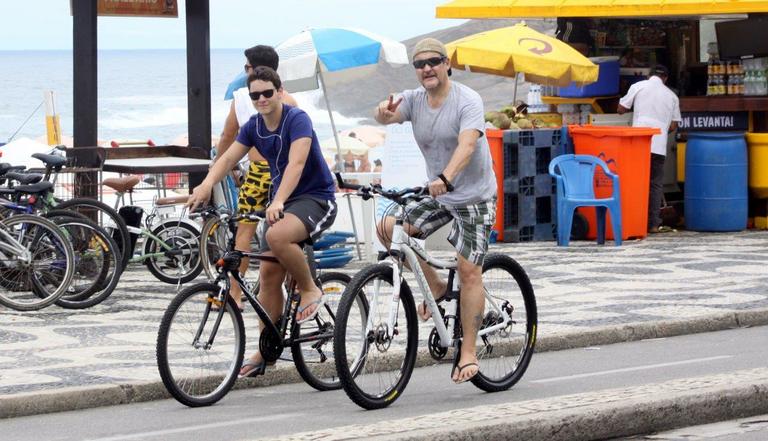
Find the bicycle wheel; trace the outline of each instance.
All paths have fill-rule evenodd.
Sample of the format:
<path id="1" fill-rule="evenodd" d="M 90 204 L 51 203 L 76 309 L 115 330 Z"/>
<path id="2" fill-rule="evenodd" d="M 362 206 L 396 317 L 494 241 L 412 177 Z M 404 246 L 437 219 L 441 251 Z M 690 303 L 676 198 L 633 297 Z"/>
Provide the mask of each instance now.
<path id="1" fill-rule="evenodd" d="M 107 233 L 113 237 L 118 246 L 120 253 L 120 264 L 121 271 L 126 268 L 132 255 L 130 248 L 130 236 L 125 221 L 114 209 L 103 203 L 97 200 L 85 198 L 76 198 L 58 203 L 55 208 L 60 209 L 72 210 L 85 215 L 102 227 Z"/>
<path id="2" fill-rule="evenodd" d="M 49 220 L 33 215 L 15 215 L 0 221 L 0 304 L 19 311 L 37 310 L 52 304 L 65 293 L 71 282 L 74 272 L 74 257 L 72 248 L 65 233 Z"/>
<path id="3" fill-rule="evenodd" d="M 335 390 L 341 388 L 341 384 L 336 373 L 335 364 L 332 358 L 335 315 L 343 292 L 350 282 L 351 278 L 347 274 L 336 272 L 322 273 L 319 278 L 324 295 L 326 299 L 323 308 L 313 321 L 294 326 L 291 338 L 294 342 L 291 347 L 292 357 L 298 372 L 304 381 L 312 387 L 320 391 Z M 354 307 L 364 308 L 364 299 L 360 296 Z"/>
<path id="4" fill-rule="evenodd" d="M 161 281 L 171 284 L 186 283 L 196 278 L 202 270 L 202 264 L 199 251 L 200 231 L 188 224 L 171 219 L 163 222 L 152 230 L 152 234 L 171 247 L 171 250 L 167 250 L 157 241 L 147 236 L 144 248 L 144 254 L 148 255 L 156 253 L 163 253 L 162 255 L 147 257 L 144 262 L 150 272 Z"/>
<path id="5" fill-rule="evenodd" d="M 160 376 L 168 392 L 181 403 L 191 407 L 207 406 L 219 401 L 231 388 L 236 381 L 243 358 L 245 346 L 245 331 L 242 316 L 233 299 L 228 294 L 222 311 L 211 308 L 221 288 L 208 282 L 190 286 L 179 293 L 172 301 L 165 312 L 161 321 L 157 340 L 156 355 Z"/>
<path id="6" fill-rule="evenodd" d="M 211 217 L 205 222 L 201 231 L 200 242 L 200 257 L 205 274 L 209 280 L 215 280 L 218 275 L 215 265 L 219 258 L 221 258 L 227 250 L 228 245 L 232 237 L 232 234 L 227 226 L 226 221 L 222 221 L 219 217 Z"/>
<path id="7" fill-rule="evenodd" d="M 117 284 L 121 275 L 120 256 L 115 240 L 94 222 L 84 219 L 57 216 L 53 220 L 59 227 L 64 229 L 69 237 L 73 248 L 75 260 L 75 272 L 72 283 L 67 291 L 55 304 L 68 309 L 84 309 L 100 303 L 110 296 Z"/>
<path id="8" fill-rule="evenodd" d="M 482 276 L 485 293 L 485 315 L 480 330 L 492 328 L 496 329 L 478 338 L 477 353 L 480 369 L 477 375 L 471 380 L 474 385 L 487 392 L 495 392 L 509 389 L 522 378 L 528 366 L 534 351 L 537 326 L 537 308 L 533 289 L 527 275 L 523 269 L 514 259 L 502 254 L 490 254 L 485 259 Z"/>
<path id="9" fill-rule="evenodd" d="M 334 355 L 336 367 L 342 386 L 352 401 L 366 409 L 382 408 L 391 404 L 402 395 L 414 368 L 418 349 L 418 328 L 414 300 L 408 285 L 403 281 L 401 285 L 395 325 L 396 329 L 387 331 L 388 315 L 392 304 L 393 282 L 393 272 L 391 266 L 383 263 L 366 267 L 354 277 L 342 296 L 337 312 L 334 340 Z M 369 309 L 356 307 L 361 298 L 365 299 Z"/>

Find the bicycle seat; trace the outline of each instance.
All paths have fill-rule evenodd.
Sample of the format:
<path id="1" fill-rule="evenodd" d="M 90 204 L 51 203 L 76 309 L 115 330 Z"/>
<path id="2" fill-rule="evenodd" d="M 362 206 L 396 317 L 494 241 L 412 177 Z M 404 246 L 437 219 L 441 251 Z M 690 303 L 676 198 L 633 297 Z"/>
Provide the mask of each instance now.
<path id="1" fill-rule="evenodd" d="M 4 175 L 8 172 L 16 170 L 23 170 L 27 167 L 23 166 L 14 166 L 8 163 L 0 163 L 0 175 Z"/>
<path id="2" fill-rule="evenodd" d="M 48 181 L 44 181 L 29 185 L 21 185 L 17 186 L 13 189 L 16 194 L 27 194 L 31 195 L 45 193 L 53 189 L 53 183 Z"/>
<path id="3" fill-rule="evenodd" d="M 159 198 L 155 201 L 155 205 L 158 206 L 174 205 L 183 204 L 187 202 L 189 198 L 189 195 L 179 195 L 181 196 L 176 196 Z"/>
<path id="4" fill-rule="evenodd" d="M 27 185 L 32 184 L 39 182 L 43 179 L 43 175 L 35 173 L 29 173 L 29 174 L 14 172 L 7 172 L 3 177 L 9 179 L 14 180 L 23 185 Z"/>
<path id="5" fill-rule="evenodd" d="M 111 188 L 120 193 L 131 191 L 140 181 L 139 176 L 132 175 L 116 178 L 108 178 L 103 180 L 102 183 L 104 185 Z"/>
<path id="6" fill-rule="evenodd" d="M 45 166 L 52 167 L 59 167 L 63 166 L 66 162 L 66 158 L 58 155 L 45 154 L 41 153 L 36 153 L 31 156 L 41 161 L 47 165 Z"/>

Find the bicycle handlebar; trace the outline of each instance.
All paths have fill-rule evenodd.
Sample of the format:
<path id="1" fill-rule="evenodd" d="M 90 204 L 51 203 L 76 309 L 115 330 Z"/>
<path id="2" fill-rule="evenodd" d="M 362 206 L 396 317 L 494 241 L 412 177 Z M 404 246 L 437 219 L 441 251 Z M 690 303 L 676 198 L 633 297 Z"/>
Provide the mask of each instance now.
<path id="1" fill-rule="evenodd" d="M 376 194 L 393 201 L 397 203 L 405 203 L 412 200 L 420 200 L 429 196 L 428 191 L 428 187 L 410 187 L 399 190 L 391 190 L 383 189 L 379 184 L 365 185 L 355 184 L 344 181 L 340 173 L 336 171 L 335 175 L 340 189 L 347 189 L 356 190 L 358 194 L 365 200 L 372 198 L 374 194 Z"/>

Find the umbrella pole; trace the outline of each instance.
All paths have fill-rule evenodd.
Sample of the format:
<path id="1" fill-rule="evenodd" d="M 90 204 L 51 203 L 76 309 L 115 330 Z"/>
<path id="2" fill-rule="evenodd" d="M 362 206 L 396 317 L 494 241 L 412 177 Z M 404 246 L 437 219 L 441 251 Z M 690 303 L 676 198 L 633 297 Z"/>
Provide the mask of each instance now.
<path id="1" fill-rule="evenodd" d="M 512 106 L 515 107 L 517 106 L 516 101 L 517 91 L 518 85 L 518 81 L 519 73 L 516 73 L 515 75 L 514 86 L 513 97 Z"/>
<path id="2" fill-rule="evenodd" d="M 341 154 L 340 143 L 334 121 L 324 79 L 320 67 L 318 66 L 317 70 L 320 80 L 325 101 L 337 149 L 337 153 L 339 158 L 338 165 L 338 171 L 339 173 L 343 172 L 343 159 Z M 359 240 L 353 209 L 352 208 L 351 197 L 347 197 L 348 207 L 354 235 L 355 237 L 355 245 L 359 260 L 363 260 L 362 254 L 360 249 Z"/>

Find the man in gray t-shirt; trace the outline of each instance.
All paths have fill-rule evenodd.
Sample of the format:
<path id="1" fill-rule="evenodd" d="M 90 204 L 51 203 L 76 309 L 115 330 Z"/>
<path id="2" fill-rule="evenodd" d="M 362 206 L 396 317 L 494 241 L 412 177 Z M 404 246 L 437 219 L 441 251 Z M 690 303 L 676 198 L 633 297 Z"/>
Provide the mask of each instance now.
<path id="1" fill-rule="evenodd" d="M 406 91 L 395 101 L 392 96 L 378 105 L 375 111 L 375 119 L 382 124 L 412 122 L 415 139 L 425 159 L 429 180 L 429 191 L 431 198 L 409 204 L 406 208 L 409 223 L 404 226 L 409 235 L 424 238 L 448 222 L 455 221 L 448 238 L 457 250 L 458 272 L 461 284 L 461 322 L 464 337 L 459 362 L 452 375 L 453 381 L 460 383 L 471 379 L 479 370 L 476 348 L 477 331 L 484 318 L 484 297 L 482 285 L 482 264 L 487 250 L 491 227 L 495 221 L 496 182 L 488 143 L 485 137 L 484 109 L 480 96 L 468 87 L 450 80 L 450 64 L 444 45 L 436 39 L 428 38 L 416 43 L 413 54 L 413 63 L 421 88 Z M 420 262 L 433 295 L 437 300 L 445 294 L 446 284 L 431 266 Z M 385 218 L 378 229 L 380 239 L 388 247 L 394 224 L 394 218 Z M 418 308 L 419 314 L 424 321 L 432 315 L 423 302 Z"/>

